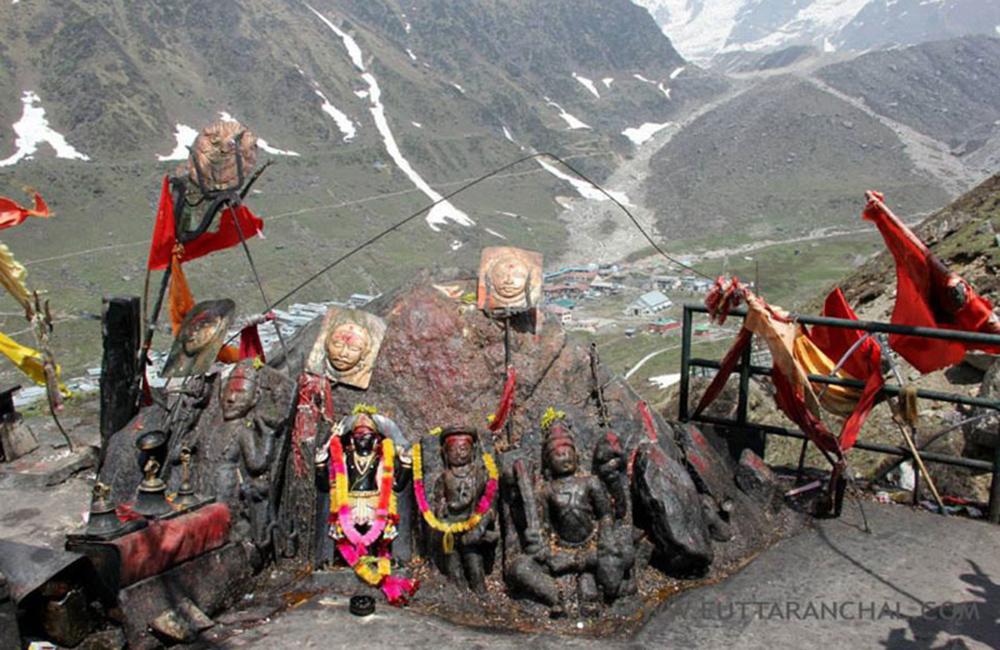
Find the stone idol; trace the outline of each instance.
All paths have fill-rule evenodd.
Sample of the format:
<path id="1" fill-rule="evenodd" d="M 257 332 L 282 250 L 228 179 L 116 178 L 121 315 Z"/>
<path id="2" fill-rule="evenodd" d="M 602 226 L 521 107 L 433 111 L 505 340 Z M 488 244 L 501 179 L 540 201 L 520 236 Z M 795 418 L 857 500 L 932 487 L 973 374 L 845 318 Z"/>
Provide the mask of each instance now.
<path id="1" fill-rule="evenodd" d="M 306 364 L 306 371 L 317 376 L 324 376 L 333 382 L 363 389 L 368 388 L 371 378 L 372 370 L 385 334 L 385 323 L 377 317 L 364 311 L 336 308 L 329 309 L 322 324 L 321 332 L 309 354 Z"/>
<path id="2" fill-rule="evenodd" d="M 634 575 L 635 553 L 629 528 L 617 524 L 615 502 L 601 478 L 584 470 L 572 426 L 562 412 L 550 410 L 543 419 L 543 441 L 541 455 L 543 481 L 539 490 L 520 495 L 524 508 L 531 510 L 522 519 L 519 532 L 524 542 L 521 553 L 509 565 L 506 578 L 512 589 L 548 606 L 553 617 L 560 617 L 567 613 L 567 592 L 574 593 L 580 615 L 591 617 L 599 613 L 602 602 L 611 602 L 620 596 L 635 592 Z M 603 465 L 605 477 L 615 486 L 619 480 L 610 473 L 624 474 L 625 466 L 610 469 Z"/>
<path id="3" fill-rule="evenodd" d="M 481 257 L 477 295 L 477 307 L 492 315 L 507 316 L 531 310 L 539 306 L 542 298 L 542 254 L 511 247 L 490 247 L 484 249 Z"/>
<path id="4" fill-rule="evenodd" d="M 196 304 L 185 317 L 180 326 L 161 374 L 167 378 L 204 374 L 209 370 L 224 342 L 224 337 L 233 319 L 235 304 L 231 299 L 204 301 Z"/>

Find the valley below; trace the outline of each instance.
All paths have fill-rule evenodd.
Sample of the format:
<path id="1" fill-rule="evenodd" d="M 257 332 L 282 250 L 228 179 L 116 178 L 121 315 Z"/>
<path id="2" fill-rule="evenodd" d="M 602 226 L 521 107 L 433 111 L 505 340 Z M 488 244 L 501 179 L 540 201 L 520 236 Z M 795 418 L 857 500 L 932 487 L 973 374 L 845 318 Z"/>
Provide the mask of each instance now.
<path id="1" fill-rule="evenodd" d="M 23 43 L 32 28 L 40 45 L 102 42 L 120 54 L 118 61 L 84 49 L 77 64 L 95 76 L 91 87 L 57 83 L 74 75 L 71 64 L 46 69 L 44 56 L 5 50 L 4 79 L 13 87 L 41 90 L 32 100 L 50 129 L 90 159 L 65 159 L 42 138 L 35 153 L 0 166 L 0 188 L 12 197 L 25 185 L 40 189 L 57 216 L 4 232 L 4 241 L 28 270 L 29 286 L 43 289 L 53 309 L 57 358 L 82 395 L 92 390 L 101 355 L 100 297 L 155 293 L 161 275 L 144 269 L 160 179 L 185 155 L 182 138 L 215 118 L 234 115 L 267 140 L 261 156 L 274 162 L 257 184 L 247 203 L 265 222 L 264 236 L 248 243 L 262 283 L 258 289 L 243 251 L 234 248 L 186 265 L 196 298 L 234 298 L 242 315 L 255 313 L 339 256 L 444 195 L 476 183 L 351 257 L 277 305 L 280 309 L 390 292 L 421 268 L 475 268 L 483 246 L 507 244 L 542 251 L 547 271 L 617 263 L 628 278 L 620 294 L 574 304 L 571 320 L 604 324 L 574 333 L 597 341 L 616 371 L 626 372 L 651 352 L 672 345 L 645 331 L 651 319 L 621 316 L 622 308 L 653 288 L 654 275 L 682 275 L 685 268 L 656 254 L 636 223 L 675 260 L 711 277 L 729 273 L 758 280 L 763 297 L 790 310 L 813 302 L 882 247 L 874 229 L 859 219 L 864 191 L 877 188 L 908 222 L 916 223 L 989 175 L 1000 132 L 1000 39 L 982 34 L 867 53 L 800 50 L 714 65 L 683 60 L 646 12 L 623 0 L 599 11 L 596 1 L 566 15 L 570 3 L 558 2 L 528 21 L 518 2 L 500 3 L 494 13 L 459 3 L 410 9 L 394 1 L 293 4 L 264 0 L 246 3 L 236 15 L 203 16 L 185 3 L 172 18 L 144 8 L 143 20 L 180 39 L 176 44 L 135 28 L 139 11 L 75 9 L 55 24 L 44 5 L 1 7 L 7 43 Z M 663 401 L 665 388 L 649 380 L 677 372 L 678 351 L 668 350 L 644 363 L 632 380 L 649 400 Z M 25 145 L 17 125 L 27 104 L 10 96 L 1 106 L 0 159 Z M 245 53 L 222 44 L 191 45 L 206 19 L 231 23 Z M 28 344 L 31 336 L 14 303 L 4 298 L 0 329 Z M 478 183 L 478 178 L 523 156 L 552 151 L 602 187 L 593 186 L 551 158 L 529 160 Z M 702 292 L 668 293 L 673 305 L 656 318 L 677 318 L 682 302 L 702 300 Z M 280 35 L 298 29 L 301 47 L 289 51 Z M 163 324 L 153 347 L 162 356 L 171 339 Z M 24 383 L 9 364 L 0 371 L 3 381 Z M 698 344 L 721 351 L 723 339 Z M 97 107 L 92 120 L 81 119 L 89 106 Z"/>

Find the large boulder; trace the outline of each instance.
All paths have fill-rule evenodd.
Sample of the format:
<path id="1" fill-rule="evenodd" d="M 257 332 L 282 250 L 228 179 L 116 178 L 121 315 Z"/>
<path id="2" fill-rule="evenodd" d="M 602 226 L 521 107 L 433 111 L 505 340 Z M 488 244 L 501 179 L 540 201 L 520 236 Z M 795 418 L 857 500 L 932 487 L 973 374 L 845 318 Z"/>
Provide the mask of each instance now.
<path id="1" fill-rule="evenodd" d="M 682 464 L 664 452 L 662 447 L 652 441 L 642 442 L 637 451 L 633 477 L 633 491 L 637 499 L 636 520 L 645 524 L 664 562 L 670 570 L 684 572 L 702 572 L 713 560 L 713 550 L 701 503 L 693 481 Z"/>

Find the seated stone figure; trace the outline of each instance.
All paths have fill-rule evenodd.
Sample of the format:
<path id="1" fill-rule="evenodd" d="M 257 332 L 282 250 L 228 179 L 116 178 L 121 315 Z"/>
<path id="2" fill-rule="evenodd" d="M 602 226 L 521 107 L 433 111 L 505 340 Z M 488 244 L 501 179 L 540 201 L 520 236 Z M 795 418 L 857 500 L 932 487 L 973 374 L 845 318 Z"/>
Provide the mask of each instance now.
<path id="1" fill-rule="evenodd" d="M 479 436 L 476 430 L 470 427 L 455 427 L 443 430 L 440 436 L 441 452 L 444 469 L 435 483 L 433 493 L 433 508 L 438 520 L 446 524 L 450 524 L 470 520 L 487 488 L 487 469 L 480 460 Z M 495 547 L 499 537 L 496 525 L 496 510 L 491 507 L 471 530 L 456 535 L 453 552 L 445 552 L 443 560 L 445 574 L 457 582 L 465 581 L 471 590 L 478 593 L 485 593 L 486 566 L 492 562 Z"/>
<path id="2" fill-rule="evenodd" d="M 542 513 L 539 529 L 531 530 L 532 517 L 525 517 L 529 528 L 523 531 L 524 553 L 514 559 L 507 571 L 507 580 L 514 592 L 519 592 L 548 606 L 553 617 L 565 615 L 567 598 L 560 586 L 560 578 L 568 575 L 575 584 L 581 615 L 592 616 L 599 612 L 601 599 L 613 600 L 623 593 L 623 582 L 634 561 L 631 537 L 615 527 L 613 503 L 601 480 L 591 474 L 581 474 L 575 438 L 568 422 L 558 419 L 549 426 L 543 442 L 542 458 L 545 481 L 534 504 L 526 501 L 524 508 L 534 508 Z"/>

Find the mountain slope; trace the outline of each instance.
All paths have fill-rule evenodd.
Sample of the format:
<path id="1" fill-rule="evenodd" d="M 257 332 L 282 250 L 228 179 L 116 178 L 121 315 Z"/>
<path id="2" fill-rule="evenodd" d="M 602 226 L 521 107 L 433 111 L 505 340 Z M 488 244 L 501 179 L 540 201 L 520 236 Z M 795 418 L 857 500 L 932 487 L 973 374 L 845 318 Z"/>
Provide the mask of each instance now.
<path id="1" fill-rule="evenodd" d="M 604 178 L 632 148 L 620 131 L 652 119 L 661 121 L 725 87 L 724 81 L 685 64 L 648 14 L 625 0 L 552 0 L 540 8 L 515 0 L 475 3 L 450 0 L 413 6 L 396 0 L 336 1 L 245 0 L 234 4 L 183 0 L 165 5 L 125 0 L 101 4 L 54 0 L 0 5 L 0 79 L 10 91 L 0 98 L 0 193 L 13 196 L 26 184 L 40 189 L 58 216 L 6 232 L 4 240 L 28 267 L 30 285 L 48 288 L 59 320 L 56 339 L 70 372 L 97 359 L 99 329 L 87 317 L 98 312 L 100 294 L 141 293 L 145 254 L 161 177 L 183 157 L 183 137 L 224 113 L 240 119 L 268 144 L 261 157 L 275 160 L 250 197 L 250 206 L 265 218 L 267 239 L 250 242 L 268 298 L 278 297 L 333 258 L 442 195 L 533 150 L 550 150 L 567 157 L 597 179 Z M 391 235 L 299 293 L 292 300 L 344 298 L 352 292 L 385 290 L 426 265 L 474 266 L 481 246 L 508 242 L 554 254 L 564 249 L 568 227 L 557 219 L 556 194 L 575 193 L 574 187 L 531 161 L 454 198 L 450 206 Z M 197 298 L 234 297 L 243 313 L 260 309 L 263 301 L 240 251 L 234 250 L 190 263 L 189 278 Z M 63 160 L 48 146 L 58 135 L 90 161 Z M 11 307 L 0 328 L 14 333 L 24 328 Z"/>
<path id="2" fill-rule="evenodd" d="M 903 213 L 926 210 L 947 200 L 947 194 L 914 169 L 891 130 L 866 113 L 793 76 L 781 76 L 761 84 L 698 119 L 654 155 L 651 163 L 652 175 L 645 185 L 646 204 L 656 206 L 659 231 L 676 239 L 707 238 L 706 244 L 745 241 L 778 235 L 791 236 L 850 223 L 859 193 L 874 183 L 904 198 Z"/>
<path id="3" fill-rule="evenodd" d="M 1000 38 L 972 36 L 863 55 L 813 70 L 796 67 L 792 73 L 765 72 L 740 78 L 748 89 L 706 113 L 673 138 L 651 158 L 651 177 L 646 181 L 644 203 L 656 210 L 659 232 L 674 239 L 706 238 L 705 244 L 726 244 L 737 238 L 802 236 L 816 229 L 852 224 L 857 198 L 868 187 L 880 187 L 897 197 L 900 214 L 910 216 L 931 210 L 963 192 L 987 175 L 1000 147 L 1000 99 L 995 88 L 1000 87 Z"/>
<path id="4" fill-rule="evenodd" d="M 839 90 L 851 96 L 862 97 L 870 109 L 957 148 L 983 130 L 989 130 L 1000 117 L 1000 39 L 986 36 L 971 36 L 966 38 L 930 43 L 920 46 L 866 54 L 851 61 L 827 66 L 818 71 L 817 76 Z M 969 154 L 976 147 L 964 149 Z"/>

